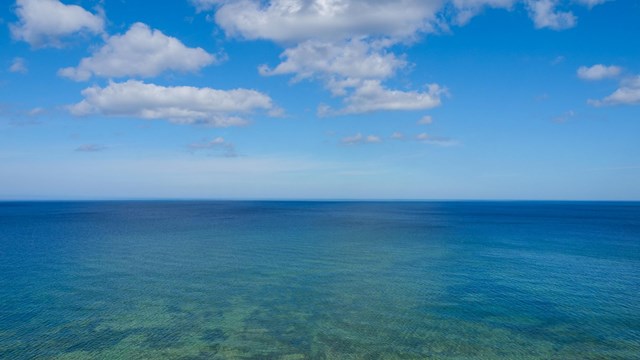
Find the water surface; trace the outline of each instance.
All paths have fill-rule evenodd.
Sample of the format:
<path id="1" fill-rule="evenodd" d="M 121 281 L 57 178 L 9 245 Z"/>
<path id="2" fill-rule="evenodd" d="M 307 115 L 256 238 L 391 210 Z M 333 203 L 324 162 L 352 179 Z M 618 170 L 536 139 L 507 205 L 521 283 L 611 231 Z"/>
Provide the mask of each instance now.
<path id="1" fill-rule="evenodd" d="M 0 359 L 403 359 L 508 359 L 639 359 L 640 348 L 640 203 L 566 202 L 86 202 L 0 202 Z"/>

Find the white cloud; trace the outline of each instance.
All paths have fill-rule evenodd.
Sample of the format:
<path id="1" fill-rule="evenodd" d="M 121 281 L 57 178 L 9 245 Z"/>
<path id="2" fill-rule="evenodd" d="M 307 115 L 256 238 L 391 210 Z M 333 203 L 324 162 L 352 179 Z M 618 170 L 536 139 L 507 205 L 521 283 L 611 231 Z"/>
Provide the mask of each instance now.
<path id="1" fill-rule="evenodd" d="M 577 22 L 577 19 L 573 13 L 569 11 L 559 11 L 557 7 L 560 1 L 556 0 L 527 0 L 532 19 L 536 28 L 549 28 L 555 30 L 561 30 L 571 28 L 575 26 Z"/>
<path id="2" fill-rule="evenodd" d="M 100 15 L 95 15 L 76 5 L 66 5 L 57 0 L 17 0 L 15 11 L 19 22 L 10 25 L 12 35 L 15 39 L 24 41 L 35 47 L 59 47 L 63 44 L 60 39 L 78 33 L 84 33 L 99 34 L 103 32 L 104 20 Z"/>
<path id="3" fill-rule="evenodd" d="M 622 81 L 620 87 L 611 94 L 600 100 L 588 100 L 588 104 L 595 106 L 620 105 L 640 105 L 640 75 L 632 78 Z"/>
<path id="4" fill-rule="evenodd" d="M 263 93 L 253 90 L 246 89 L 222 90 L 184 86 L 166 87 L 134 80 L 130 80 L 122 83 L 111 82 L 104 88 L 95 86 L 84 89 L 82 93 L 84 100 L 67 108 L 71 113 L 78 116 L 97 114 L 108 116 L 122 116 L 146 119 L 165 119 L 174 123 L 187 124 L 202 124 L 220 127 L 244 125 L 247 121 L 238 115 L 249 113 L 255 110 L 270 110 L 274 109 L 271 98 Z"/>
<path id="5" fill-rule="evenodd" d="M 382 110 L 414 110 L 429 109 L 441 105 L 441 96 L 446 94 L 446 90 L 435 84 L 428 85 L 428 90 L 424 92 L 412 91 L 391 90 L 384 88 L 378 80 L 366 80 L 349 96 L 345 100 L 345 108 L 336 112 L 339 114 L 348 114 L 363 113 Z"/>
<path id="6" fill-rule="evenodd" d="M 170 70 L 187 72 L 196 71 L 214 62 L 216 58 L 201 48 L 188 48 L 176 38 L 165 35 L 158 30 L 153 30 L 143 23 L 135 23 L 125 34 L 112 36 L 107 39 L 106 44 L 95 52 L 91 57 L 83 58 L 78 66 L 61 69 L 58 74 L 79 81 L 88 80 L 92 75 L 104 77 L 119 77 L 130 76 L 153 77 L 165 71 Z"/>
<path id="7" fill-rule="evenodd" d="M 382 142 L 382 140 L 379 136 L 373 135 L 368 135 L 365 140 L 365 142 L 370 143 L 378 143 Z"/>
<path id="8" fill-rule="evenodd" d="M 207 140 L 200 142 L 193 143 L 188 146 L 190 150 L 195 151 L 201 150 L 205 150 L 220 151 L 226 157 L 236 157 L 237 155 L 234 144 L 227 141 L 222 137 L 217 137 L 211 140 Z"/>
<path id="9" fill-rule="evenodd" d="M 404 38 L 412 36 L 419 31 L 431 31 L 436 18 L 436 14 L 442 4 L 442 0 L 404 0 L 392 1 L 350 0 L 273 0 L 266 2 L 255 0 L 223 1 L 215 15 L 216 22 L 228 35 L 239 36 L 249 39 L 266 39 L 281 42 L 301 42 L 307 40 L 338 41 L 363 36 L 381 36 L 397 38 Z"/>
<path id="10" fill-rule="evenodd" d="M 9 71 L 15 73 L 21 73 L 23 74 L 28 72 L 28 70 L 26 64 L 25 59 L 20 57 L 15 57 L 12 62 L 11 66 L 9 67 Z"/>
<path id="11" fill-rule="evenodd" d="M 350 136 L 344 137 L 340 142 L 344 144 L 351 145 L 365 143 L 378 143 L 382 142 L 382 140 L 379 136 L 373 135 L 364 136 L 360 133 Z"/>
<path id="12" fill-rule="evenodd" d="M 487 7 L 509 9 L 517 3 L 526 3 L 537 28 L 550 28 L 558 30 L 574 26 L 576 21 L 573 13 L 558 10 L 559 0 L 403 0 L 393 1 L 371 0 L 191 0 L 198 10 L 215 10 L 215 22 L 226 34 L 250 40 L 261 39 L 274 41 L 285 47 L 279 64 L 272 67 L 264 65 L 258 69 L 263 76 L 292 75 L 293 82 L 308 79 L 320 80 L 333 95 L 343 97 L 345 109 L 334 111 L 325 105 L 320 105 L 318 115 L 334 115 L 383 110 L 414 110 L 431 108 L 440 104 L 441 88 L 431 86 L 429 92 L 392 90 L 383 85 L 385 81 L 395 76 L 399 69 L 410 67 L 404 56 L 397 53 L 398 44 L 408 45 L 425 34 L 448 30 L 450 22 L 464 23 Z"/>
<path id="13" fill-rule="evenodd" d="M 437 12 L 442 6 L 442 0 L 402 0 L 393 2 L 362 0 L 272 0 L 268 2 L 249 0 L 231 0 L 222 2 L 208 1 L 196 4 L 200 8 L 218 5 L 215 17 L 217 23 L 228 35 L 242 37 L 246 39 L 266 39 L 288 45 L 281 56 L 281 63 L 272 68 L 262 65 L 258 71 L 265 76 L 292 74 L 294 82 L 304 79 L 320 79 L 333 95 L 345 97 L 347 103 L 354 102 L 366 107 L 357 91 L 367 87 L 366 82 L 372 80 L 384 80 L 394 76 L 397 70 L 408 66 L 404 58 L 388 50 L 399 41 L 411 39 L 419 33 L 433 31 Z M 321 107 L 320 114 L 340 114 Z M 353 113 L 369 111 L 352 108 L 347 111 Z"/>
<path id="14" fill-rule="evenodd" d="M 422 125 L 428 125 L 433 123 L 433 119 L 430 115 L 426 115 L 417 121 L 417 124 Z"/>
<path id="15" fill-rule="evenodd" d="M 577 74 L 579 78 L 586 80 L 601 80 L 601 79 L 617 77 L 621 73 L 622 69 L 617 66 L 609 66 L 597 64 L 590 67 L 582 66 L 577 70 Z"/>
<path id="16" fill-rule="evenodd" d="M 407 62 L 392 53 L 388 53 L 382 49 L 378 49 L 361 39 L 354 39 L 337 43 L 313 41 L 306 41 L 292 48 L 286 49 L 281 56 L 285 60 L 272 69 L 265 66 L 260 67 L 260 74 L 267 75 L 296 74 L 294 79 L 298 80 L 311 77 L 318 73 L 356 79 L 367 78 L 383 79 L 392 76 L 397 69 L 405 66 Z"/>
<path id="17" fill-rule="evenodd" d="M 400 132 L 395 132 L 391 134 L 391 139 L 397 140 L 401 140 L 405 138 L 404 134 Z"/>

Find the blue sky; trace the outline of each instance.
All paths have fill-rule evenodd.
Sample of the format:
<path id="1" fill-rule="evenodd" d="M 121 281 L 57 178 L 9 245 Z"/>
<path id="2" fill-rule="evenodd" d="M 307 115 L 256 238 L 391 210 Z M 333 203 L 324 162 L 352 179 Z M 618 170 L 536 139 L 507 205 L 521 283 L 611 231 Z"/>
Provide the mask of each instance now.
<path id="1" fill-rule="evenodd" d="M 603 0 L 409 0 L 397 1 L 355 0 L 180 0 L 161 2 L 126 0 L 21 0 L 2 4 L 0 16 L 0 199 L 112 199 L 137 198 L 290 199 L 495 199 L 640 200 L 640 2 Z"/>

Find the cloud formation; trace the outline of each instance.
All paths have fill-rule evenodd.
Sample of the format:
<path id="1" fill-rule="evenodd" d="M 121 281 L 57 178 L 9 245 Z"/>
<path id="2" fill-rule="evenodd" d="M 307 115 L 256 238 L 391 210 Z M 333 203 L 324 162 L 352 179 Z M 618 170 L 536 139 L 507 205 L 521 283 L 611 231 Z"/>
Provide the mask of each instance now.
<path id="1" fill-rule="evenodd" d="M 394 75 L 397 69 L 406 66 L 406 61 L 392 53 L 388 53 L 384 49 L 376 48 L 360 39 L 353 39 L 336 43 L 311 40 L 303 42 L 292 48 L 286 49 L 280 57 L 285 60 L 272 69 L 266 66 L 260 67 L 260 73 L 266 75 L 295 74 L 295 81 L 311 77 L 317 74 L 333 77 L 334 83 L 336 77 L 344 79 L 361 79 L 365 78 L 384 79 Z"/>
<path id="2" fill-rule="evenodd" d="M 143 119 L 164 119 L 174 123 L 183 124 L 199 124 L 221 127 L 244 125 L 247 121 L 241 116 L 257 110 L 275 110 L 270 97 L 255 90 L 245 89 L 223 90 L 185 86 L 166 87 L 134 80 L 130 80 L 122 83 L 112 82 L 104 88 L 97 86 L 87 88 L 82 91 L 84 100 L 67 108 L 73 115 L 82 116 L 96 114 L 111 116 L 133 117 Z"/>
<path id="3" fill-rule="evenodd" d="M 217 7 L 214 19 L 227 35 L 250 39 L 262 39 L 274 41 L 286 47 L 281 56 L 282 61 L 274 67 L 262 66 L 258 70 L 263 76 L 292 75 L 294 82 L 306 79 L 320 80 L 333 95 L 342 97 L 346 108 L 334 111 L 322 106 L 321 115 L 353 114 L 379 110 L 393 110 L 430 107 L 425 100 L 435 94 L 385 89 L 381 82 L 394 76 L 398 70 L 407 66 L 404 56 L 396 54 L 388 49 L 400 41 L 409 41 L 418 34 L 433 32 L 438 24 L 437 14 L 443 3 L 439 0 L 402 0 L 393 2 L 360 0 L 274 0 L 267 2 L 248 0 L 230 1 L 193 1 L 198 9 Z M 382 100 L 380 106 L 371 102 Z"/>
<path id="4" fill-rule="evenodd" d="M 455 17 L 455 22 L 459 25 L 463 25 L 469 22 L 471 18 L 475 17 L 478 14 L 486 7 L 508 9 L 512 7 L 517 0 L 452 0 L 452 4 L 457 11 L 457 15 Z"/>
<path id="5" fill-rule="evenodd" d="M 222 137 L 217 137 L 211 140 L 207 140 L 190 144 L 188 147 L 191 151 L 209 150 L 219 152 L 221 152 L 223 156 L 228 157 L 236 157 L 237 155 L 234 144 L 227 141 Z"/>
<path id="6" fill-rule="evenodd" d="M 28 72 L 28 69 L 26 65 L 25 59 L 20 57 L 15 57 L 17 58 L 14 58 L 10 67 L 9 66 L 9 71 L 13 73 L 20 73 L 24 74 Z"/>
<path id="7" fill-rule="evenodd" d="M 66 5 L 57 0 L 17 0 L 15 11 L 19 21 L 9 26 L 14 39 L 25 41 L 35 48 L 44 47 L 62 47 L 62 38 L 81 33 L 102 34 L 104 26 L 104 20 L 101 15 L 92 14 L 81 7 L 76 5 Z"/>
<path id="8" fill-rule="evenodd" d="M 613 78 L 619 76 L 622 70 L 621 67 L 615 66 L 608 66 L 600 64 L 597 64 L 590 67 L 582 66 L 577 70 L 577 75 L 580 79 L 587 80 L 599 80 L 607 78 Z"/>
<path id="9" fill-rule="evenodd" d="M 417 124 L 422 125 L 428 125 L 433 123 L 433 119 L 432 116 L 428 115 L 425 115 L 417 121 Z"/>
<path id="10" fill-rule="evenodd" d="M 367 143 L 371 144 L 374 143 L 381 143 L 382 139 L 378 136 L 374 135 L 370 135 L 364 136 L 360 133 L 351 136 L 349 136 L 342 138 L 341 142 L 342 144 L 351 145 Z"/>
<path id="11" fill-rule="evenodd" d="M 577 22 L 576 16 L 570 11 L 562 11 L 557 9 L 559 2 L 558 0 L 527 0 L 527 4 L 529 8 L 532 19 L 536 28 L 548 28 L 554 30 L 562 30 L 574 27 Z"/>
<path id="12" fill-rule="evenodd" d="M 619 88 L 611 94 L 600 100 L 588 100 L 588 104 L 595 106 L 631 105 L 640 105 L 640 75 L 622 81 Z"/>
<path id="13" fill-rule="evenodd" d="M 421 133 L 416 136 L 416 140 L 423 143 L 440 146 L 446 147 L 458 145 L 458 141 L 447 137 L 435 136 L 430 135 L 426 133 Z"/>
<path id="14" fill-rule="evenodd" d="M 275 41 L 281 43 L 299 43 L 308 40 L 335 41 L 361 37 L 384 37 L 394 39 L 404 39 L 413 37 L 420 33 L 429 33 L 448 27 L 447 21 L 462 26 L 486 8 L 512 9 L 517 3 L 523 3 L 527 6 L 536 27 L 560 30 L 576 26 L 577 17 L 570 11 L 557 9 L 570 6 L 559 0 L 410 0 L 388 1 L 353 0 L 190 0 L 199 11 L 216 9 L 215 20 L 228 35 L 242 37 L 246 39 L 262 39 Z M 591 8 L 609 0 L 574 0 L 575 3 Z"/>
<path id="15" fill-rule="evenodd" d="M 212 64 L 216 58 L 201 48 L 188 48 L 176 38 L 168 36 L 157 30 L 152 30 L 144 23 L 134 23 L 125 34 L 111 36 L 106 40 L 106 44 L 96 51 L 89 57 L 83 58 L 78 66 L 61 69 L 59 75 L 78 81 L 88 80 L 91 76 L 110 77 L 125 77 L 129 76 L 152 77 L 169 70 L 185 72 L 192 72 L 197 71 L 203 67 Z"/>
<path id="16" fill-rule="evenodd" d="M 346 108 L 334 111 L 324 105 L 320 106 L 319 115 L 353 114 L 381 110 L 414 110 L 431 108 L 441 104 L 439 84 L 428 84 L 429 92 L 392 90 L 385 87 L 384 82 L 396 75 L 399 69 L 410 67 L 404 56 L 393 51 L 398 44 L 409 44 L 425 34 L 449 30 L 449 23 L 462 25 L 486 8 L 498 8 L 509 9 L 519 3 L 525 4 L 537 28 L 566 29 L 575 25 L 577 18 L 569 11 L 559 10 L 559 0 L 402 0 L 396 1 L 344 0 L 190 0 L 198 11 L 215 10 L 214 20 L 228 36 L 251 40 L 263 39 L 273 41 L 284 46 L 280 63 L 272 67 L 265 65 L 259 67 L 259 73 L 265 76 L 292 75 L 293 82 L 308 79 L 321 80 L 332 95 L 342 97 Z M 591 6 L 602 0 L 582 0 Z"/>
<path id="17" fill-rule="evenodd" d="M 602 4 L 608 1 L 613 1 L 611 0 L 576 0 L 577 2 L 590 8 L 594 7 L 594 6 Z"/>
<path id="18" fill-rule="evenodd" d="M 447 93 L 445 89 L 436 84 L 429 85 L 427 91 L 411 91 L 391 90 L 386 88 L 377 80 L 368 80 L 363 82 L 361 86 L 357 87 L 353 93 L 345 99 L 346 106 L 337 112 L 344 114 L 364 113 L 368 112 L 384 110 L 416 110 L 429 109 L 441 105 L 441 97 Z"/>
<path id="19" fill-rule="evenodd" d="M 190 0 L 190 3 L 199 11 L 211 10 L 212 9 L 216 6 L 224 2 L 224 0 Z"/>
<path id="20" fill-rule="evenodd" d="M 195 1 L 201 8 L 216 3 L 220 4 L 215 15 L 216 22 L 229 36 L 238 36 L 247 39 L 264 39 L 284 43 L 299 43 L 307 40 L 338 41 L 365 36 L 380 36 L 396 38 L 404 38 L 412 36 L 418 31 L 427 32 L 431 31 L 436 20 L 436 15 L 441 6 L 442 0 L 409 0 L 387 1 L 353 0 L 272 0 L 268 2 L 253 0 L 241 0 L 239 1 Z"/>

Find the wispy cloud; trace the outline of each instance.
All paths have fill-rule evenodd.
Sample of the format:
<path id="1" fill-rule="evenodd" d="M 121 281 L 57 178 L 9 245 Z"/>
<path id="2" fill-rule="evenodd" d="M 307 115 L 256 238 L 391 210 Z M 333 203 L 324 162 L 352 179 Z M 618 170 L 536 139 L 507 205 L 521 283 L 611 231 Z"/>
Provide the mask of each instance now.
<path id="1" fill-rule="evenodd" d="M 106 150 L 108 147 L 103 145 L 95 144 L 84 144 L 79 146 L 74 150 L 77 152 L 98 152 Z"/>
<path id="2" fill-rule="evenodd" d="M 590 8 L 594 7 L 594 6 L 602 4 L 609 1 L 614 1 L 612 0 L 576 0 L 577 2 Z"/>
<path id="3" fill-rule="evenodd" d="M 11 66 L 9 67 L 9 71 L 15 73 L 19 73 L 24 74 L 28 72 L 28 70 L 25 59 L 20 57 L 15 57 L 12 62 Z"/>
<path id="4" fill-rule="evenodd" d="M 551 65 L 557 65 L 565 61 L 566 60 L 565 56 L 561 55 L 558 55 L 560 56 L 556 56 L 551 62 Z"/>
<path id="5" fill-rule="evenodd" d="M 364 136 L 360 133 L 357 133 L 357 134 L 350 136 L 345 137 L 341 139 L 341 143 L 343 144 L 352 145 L 359 144 L 363 144 L 370 143 L 368 144 L 376 143 L 380 143 L 383 141 L 382 140 L 379 136 L 375 135 L 370 135 Z"/>
<path id="6" fill-rule="evenodd" d="M 570 11 L 564 11 L 558 10 L 559 0 L 526 0 L 533 21 L 536 28 L 548 28 L 554 30 L 562 30 L 574 27 L 577 22 L 577 17 Z"/>
<path id="7" fill-rule="evenodd" d="M 42 115 L 45 111 L 45 109 L 41 107 L 37 107 L 33 108 L 27 112 L 27 115 L 32 116 L 37 116 Z"/>
<path id="8" fill-rule="evenodd" d="M 458 145 L 460 143 L 456 140 L 451 138 L 438 136 L 433 136 L 426 133 L 420 133 L 414 138 L 418 141 L 423 143 L 428 144 L 446 147 Z"/>
<path id="9" fill-rule="evenodd" d="M 432 116 L 428 115 L 425 115 L 417 121 L 417 124 L 422 125 L 428 125 L 433 123 L 433 119 Z"/>
<path id="10" fill-rule="evenodd" d="M 554 118 L 553 117 L 553 121 L 557 123 L 564 123 L 568 121 L 576 115 L 574 111 L 572 110 L 570 110 L 566 112 Z"/>
<path id="11" fill-rule="evenodd" d="M 196 152 L 194 151 L 209 150 L 215 152 L 220 152 L 223 156 L 228 157 L 234 157 L 238 156 L 235 148 L 234 144 L 227 141 L 222 137 L 217 137 L 211 140 L 206 140 L 199 142 L 193 143 L 188 145 L 188 147 L 191 151 Z"/>

